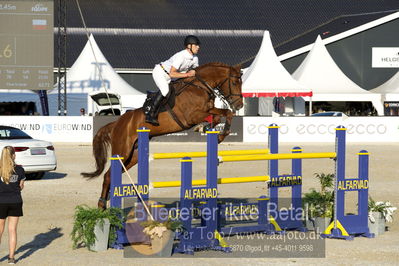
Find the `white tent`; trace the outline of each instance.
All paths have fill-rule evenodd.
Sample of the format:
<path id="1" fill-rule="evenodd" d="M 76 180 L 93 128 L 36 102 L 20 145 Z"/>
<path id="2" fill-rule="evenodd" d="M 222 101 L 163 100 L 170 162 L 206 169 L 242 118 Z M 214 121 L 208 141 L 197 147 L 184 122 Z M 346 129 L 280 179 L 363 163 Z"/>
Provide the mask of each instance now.
<path id="1" fill-rule="evenodd" d="M 377 110 L 378 114 L 382 115 L 382 107 L 379 100 L 379 95 L 375 95 L 361 88 L 346 76 L 336 64 L 327 50 L 320 36 L 318 36 L 312 48 L 302 63 L 292 75 L 295 79 L 304 84 L 313 91 L 313 95 L 310 101 L 371 101 Z"/>
<path id="2" fill-rule="evenodd" d="M 120 103 L 123 109 L 134 109 L 139 108 L 143 105 L 146 95 L 138 91 L 131 86 L 122 78 L 118 75 L 109 63 L 99 48 L 92 34 L 83 50 L 68 72 L 66 77 L 67 81 L 67 105 L 68 115 L 79 115 L 79 111 L 81 107 L 85 107 L 88 113 L 92 113 L 96 111 L 96 105 L 88 94 L 95 92 L 103 92 L 112 93 L 120 96 Z M 54 89 L 49 94 L 49 107 L 51 116 L 56 113 L 57 107 L 58 90 Z"/>
<path id="3" fill-rule="evenodd" d="M 297 81 L 291 77 L 290 73 L 283 66 L 277 56 L 271 42 L 269 31 L 265 31 L 264 34 L 261 46 L 253 62 L 243 75 L 242 93 L 244 97 L 288 97 L 311 96 L 312 94 L 311 90 L 307 89 Z"/>

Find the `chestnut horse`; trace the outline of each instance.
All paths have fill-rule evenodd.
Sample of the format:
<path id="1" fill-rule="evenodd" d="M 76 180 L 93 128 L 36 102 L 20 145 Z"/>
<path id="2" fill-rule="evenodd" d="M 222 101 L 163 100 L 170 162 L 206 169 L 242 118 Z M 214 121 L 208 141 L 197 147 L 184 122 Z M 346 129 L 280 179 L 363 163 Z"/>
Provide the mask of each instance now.
<path id="1" fill-rule="evenodd" d="M 127 169 L 131 168 L 137 163 L 138 159 L 137 138 L 138 138 L 137 129 L 143 127 L 150 129 L 150 137 L 158 136 L 188 129 L 204 121 L 207 116 L 213 115 L 213 121 L 214 125 L 219 123 L 222 117 L 226 117 L 225 127 L 218 137 L 219 143 L 230 133 L 230 127 L 233 117 L 233 113 L 228 109 L 219 109 L 214 107 L 214 101 L 216 96 L 221 98 L 230 105 L 230 109 L 237 110 L 243 107 L 241 88 L 241 75 L 240 66 L 231 66 L 220 63 L 209 63 L 196 68 L 196 76 L 179 80 L 171 85 L 175 88 L 175 101 L 174 106 L 159 114 L 159 126 L 154 126 L 145 122 L 145 115 L 142 108 L 127 112 L 116 121 L 108 124 L 100 129 L 95 136 L 93 140 L 93 153 L 96 163 L 96 171 L 88 173 L 80 173 L 85 177 L 92 178 L 100 175 L 103 171 L 108 159 L 108 148 L 110 144 L 112 154 L 117 154 L 124 158 L 123 162 Z M 104 175 L 102 191 L 98 204 L 99 208 L 106 208 L 106 201 L 108 197 L 110 186 L 110 168 Z"/>

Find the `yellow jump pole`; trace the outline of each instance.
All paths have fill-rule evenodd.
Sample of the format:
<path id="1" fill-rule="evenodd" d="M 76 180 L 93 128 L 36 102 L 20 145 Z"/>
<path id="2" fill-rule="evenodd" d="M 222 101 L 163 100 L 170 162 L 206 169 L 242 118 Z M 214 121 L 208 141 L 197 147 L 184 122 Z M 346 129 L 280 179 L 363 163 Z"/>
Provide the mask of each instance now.
<path id="1" fill-rule="evenodd" d="M 228 184 L 239 183 L 260 182 L 265 182 L 270 180 L 270 176 L 253 176 L 249 177 L 241 177 L 223 178 L 219 178 L 218 180 L 218 184 Z M 152 188 L 157 188 L 176 187 L 180 187 L 181 185 L 181 181 L 161 181 L 159 182 L 152 182 L 150 186 Z M 192 185 L 195 186 L 206 185 L 206 180 L 204 179 L 202 180 L 192 180 Z"/>
<path id="2" fill-rule="evenodd" d="M 224 162 L 245 161 L 270 160 L 289 159 L 310 159 L 331 158 L 335 158 L 337 153 L 333 152 L 328 152 L 326 153 L 301 153 L 296 154 L 294 153 L 280 154 L 276 154 L 254 155 L 247 155 L 225 156 L 219 156 L 219 162 Z"/>
<path id="3" fill-rule="evenodd" d="M 206 152 L 178 152 L 174 153 L 155 153 L 151 155 L 150 156 L 150 160 L 161 159 L 180 159 L 186 157 L 197 158 L 202 157 L 206 157 Z M 222 156 L 243 155 L 252 155 L 267 154 L 269 153 L 269 149 L 258 149 L 254 150 L 238 150 L 224 151 L 220 151 L 218 152 L 218 156 Z"/>

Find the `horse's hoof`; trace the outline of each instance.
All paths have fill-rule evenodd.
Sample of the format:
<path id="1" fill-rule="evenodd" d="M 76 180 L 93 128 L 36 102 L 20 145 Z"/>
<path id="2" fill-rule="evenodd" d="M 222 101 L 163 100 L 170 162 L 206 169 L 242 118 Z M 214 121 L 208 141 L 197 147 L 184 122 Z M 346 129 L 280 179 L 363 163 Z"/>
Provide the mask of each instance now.
<path id="1" fill-rule="evenodd" d="M 105 210 L 107 206 L 106 207 L 106 202 L 102 201 L 104 200 L 99 200 L 98 203 L 98 208 L 104 210 Z"/>
<path id="2" fill-rule="evenodd" d="M 204 125 L 200 124 L 196 125 L 193 129 L 194 132 L 197 132 L 204 133 Z"/>
<path id="3" fill-rule="evenodd" d="M 211 125 L 208 123 L 203 123 L 196 125 L 193 130 L 194 132 L 207 133 L 205 132 L 211 129 Z"/>

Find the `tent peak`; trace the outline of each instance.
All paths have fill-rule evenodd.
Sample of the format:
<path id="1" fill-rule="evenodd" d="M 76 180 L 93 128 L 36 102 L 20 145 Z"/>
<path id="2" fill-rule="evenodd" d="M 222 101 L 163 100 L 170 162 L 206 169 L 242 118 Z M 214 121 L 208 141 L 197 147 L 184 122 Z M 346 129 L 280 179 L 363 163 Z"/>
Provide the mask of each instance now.
<path id="1" fill-rule="evenodd" d="M 305 96 L 311 96 L 311 91 L 305 89 L 300 83 L 293 79 L 288 71 L 283 66 L 278 58 L 271 41 L 269 31 L 265 30 L 262 42 L 259 50 L 254 60 L 250 66 L 245 72 L 242 79 L 243 80 L 242 91 L 244 97 L 268 97 L 284 95 Z"/>

